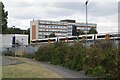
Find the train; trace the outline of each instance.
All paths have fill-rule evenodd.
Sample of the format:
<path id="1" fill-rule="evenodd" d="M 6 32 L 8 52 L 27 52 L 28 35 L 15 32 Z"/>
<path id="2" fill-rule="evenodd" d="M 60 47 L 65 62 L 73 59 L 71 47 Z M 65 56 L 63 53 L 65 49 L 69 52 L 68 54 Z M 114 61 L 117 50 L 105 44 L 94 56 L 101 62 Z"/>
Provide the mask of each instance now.
<path id="1" fill-rule="evenodd" d="M 120 40 L 120 33 L 109 33 L 107 34 L 89 34 L 85 35 L 87 34 L 84 35 L 74 36 L 60 37 L 44 38 L 42 39 L 35 39 L 31 41 L 31 44 L 44 44 L 49 43 L 62 42 L 70 42 L 79 41 L 80 42 L 85 41 L 90 42 L 102 40 L 108 39 L 111 40 L 118 40 L 116 41 Z"/>

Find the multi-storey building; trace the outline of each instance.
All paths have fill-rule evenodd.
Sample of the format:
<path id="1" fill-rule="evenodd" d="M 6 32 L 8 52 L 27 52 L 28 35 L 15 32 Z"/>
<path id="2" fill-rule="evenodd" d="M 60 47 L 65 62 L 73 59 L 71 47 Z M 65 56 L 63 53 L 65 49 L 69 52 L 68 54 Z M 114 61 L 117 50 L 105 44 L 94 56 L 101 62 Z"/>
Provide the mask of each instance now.
<path id="1" fill-rule="evenodd" d="M 80 30 L 78 31 L 83 30 L 85 33 L 86 29 L 86 24 L 84 23 L 76 23 L 75 20 L 66 20 L 54 21 L 40 20 L 34 20 L 30 22 L 30 27 L 31 25 L 30 30 L 30 39 L 32 40 L 37 39 L 35 40 L 48 37 L 51 33 L 55 33 L 56 36 L 59 37 L 74 36 L 75 36 L 76 31 Z M 88 23 L 87 26 L 87 30 L 88 30 L 93 27 L 94 28 L 96 29 L 97 25 L 95 24 Z"/>

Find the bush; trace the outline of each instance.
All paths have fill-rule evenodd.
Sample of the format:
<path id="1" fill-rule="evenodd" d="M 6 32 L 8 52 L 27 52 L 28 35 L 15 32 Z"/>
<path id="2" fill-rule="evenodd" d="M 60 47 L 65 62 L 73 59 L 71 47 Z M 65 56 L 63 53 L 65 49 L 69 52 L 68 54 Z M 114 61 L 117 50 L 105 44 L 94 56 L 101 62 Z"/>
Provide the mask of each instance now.
<path id="1" fill-rule="evenodd" d="M 36 60 L 47 62 L 57 65 L 63 66 L 70 69 L 78 71 L 84 70 L 87 75 L 90 75 L 100 77 L 117 77 L 119 76 L 115 74 L 120 74 L 118 73 L 120 65 L 120 49 L 119 52 L 118 49 L 113 47 L 111 42 L 104 42 L 104 41 L 95 45 L 92 45 L 88 48 L 84 48 L 82 44 L 77 42 L 74 43 L 70 45 L 68 43 L 58 42 L 44 46 L 41 46 L 35 54 L 35 56 L 34 56 Z"/>
<path id="2" fill-rule="evenodd" d="M 16 54 L 11 51 L 8 51 L 1 53 L 6 56 L 16 56 L 14 55 Z"/>
<path id="3" fill-rule="evenodd" d="M 29 58 L 30 59 L 34 59 L 35 55 L 36 54 L 23 54 L 22 57 Z M 22 56 L 17 56 L 20 57 Z"/>
<path id="4" fill-rule="evenodd" d="M 109 46 L 106 47 L 104 46 L 104 49 L 103 47 L 99 47 L 91 46 L 90 48 L 86 49 L 84 60 L 84 69 L 86 72 L 86 74 L 91 74 L 92 76 L 105 77 L 109 77 L 116 78 L 117 76 L 116 74 L 118 73 L 118 69 L 117 66 L 118 68 L 117 62 L 117 58 L 116 60 L 117 56 L 118 50 L 117 48 L 113 48 L 109 43 Z M 102 44 L 101 46 L 105 45 L 105 44 Z"/>

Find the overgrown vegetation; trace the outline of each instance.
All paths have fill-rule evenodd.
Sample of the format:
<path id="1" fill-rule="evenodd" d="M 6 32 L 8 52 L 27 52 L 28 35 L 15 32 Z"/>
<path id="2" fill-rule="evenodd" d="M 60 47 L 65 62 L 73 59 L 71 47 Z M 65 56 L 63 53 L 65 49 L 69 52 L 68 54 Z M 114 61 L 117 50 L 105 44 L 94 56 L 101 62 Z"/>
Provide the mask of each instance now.
<path id="1" fill-rule="evenodd" d="M 8 11 L 5 11 L 5 7 L 3 3 L 0 1 L 0 35 L 2 30 L 3 35 L 5 33 L 7 28 L 7 25 L 8 21 L 7 23 L 8 15 Z"/>
<path id="2" fill-rule="evenodd" d="M 77 42 L 72 43 L 72 44 L 62 42 L 58 42 L 51 44 L 47 44 L 49 45 L 39 47 L 38 51 L 34 54 L 25 54 L 21 57 L 25 57 L 31 59 L 35 59 L 39 61 L 47 62 L 52 64 L 62 66 L 73 70 L 80 71 L 85 71 L 86 76 L 87 75 L 90 75 L 95 77 L 108 78 L 118 78 L 119 74 L 120 74 L 119 69 L 120 71 L 120 50 L 119 48 L 115 48 L 112 42 L 110 41 L 99 41 L 99 42 L 95 44 L 90 46 L 89 48 L 85 48 L 81 43 Z M 9 55 L 8 53 L 7 55 Z"/>
<path id="3" fill-rule="evenodd" d="M 91 75 L 96 77 L 111 78 L 117 78 L 118 76 L 118 69 L 120 66 L 119 64 L 118 66 L 118 62 L 120 62 L 119 58 L 120 52 L 120 50 L 111 46 L 112 45 L 111 42 L 107 42 L 107 43 L 104 41 L 100 43 L 98 43 L 95 45 L 90 45 L 92 46 L 88 48 L 84 48 L 83 45 L 77 42 L 76 42 L 71 45 L 66 44 L 68 43 L 63 43 L 59 42 L 52 44 L 44 46 L 41 46 L 39 49 L 35 54 L 35 59 L 41 61 L 48 62 L 53 64 L 58 65 L 74 70 L 79 71 L 84 70 L 87 75 Z M 119 50 L 119 52 L 117 51 Z"/>

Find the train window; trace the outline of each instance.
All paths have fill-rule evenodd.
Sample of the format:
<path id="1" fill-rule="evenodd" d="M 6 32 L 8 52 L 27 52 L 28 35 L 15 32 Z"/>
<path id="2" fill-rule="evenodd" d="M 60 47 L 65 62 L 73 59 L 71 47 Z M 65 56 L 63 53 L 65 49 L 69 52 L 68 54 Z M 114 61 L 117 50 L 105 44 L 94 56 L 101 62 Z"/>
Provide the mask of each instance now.
<path id="1" fill-rule="evenodd" d="M 82 39 L 82 37 L 79 37 L 79 39 Z"/>
<path id="2" fill-rule="evenodd" d="M 68 40 L 76 40 L 78 38 L 74 37 L 72 38 L 68 38 Z"/>
<path id="3" fill-rule="evenodd" d="M 40 40 L 37 42 L 48 42 L 48 40 Z M 57 41 L 54 39 L 50 39 L 50 41 Z"/>
<path id="4" fill-rule="evenodd" d="M 97 38 L 105 38 L 105 35 L 98 35 Z"/>
<path id="5" fill-rule="evenodd" d="M 50 39 L 50 41 L 57 41 L 54 39 Z"/>
<path id="6" fill-rule="evenodd" d="M 32 43 L 36 43 L 36 41 L 31 41 Z"/>
<path id="7" fill-rule="evenodd" d="M 87 39 L 92 39 L 92 36 L 87 36 Z M 81 37 L 78 38 L 81 39 L 86 38 L 86 36 L 85 36 Z"/>
<path id="8" fill-rule="evenodd" d="M 114 37 L 120 37 L 120 34 L 115 34 Z"/>
<path id="9" fill-rule="evenodd" d="M 48 40 L 38 40 L 38 42 L 48 42 Z"/>
<path id="10" fill-rule="evenodd" d="M 87 39 L 92 39 L 92 36 L 88 36 Z"/>
<path id="11" fill-rule="evenodd" d="M 110 35 L 110 37 L 114 37 L 116 35 Z"/>
<path id="12" fill-rule="evenodd" d="M 67 39 L 65 38 L 61 39 L 59 39 L 60 41 L 65 40 Z"/>

